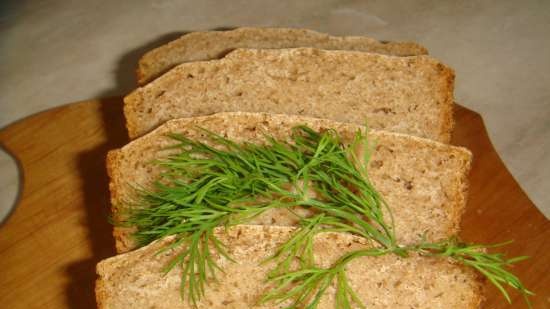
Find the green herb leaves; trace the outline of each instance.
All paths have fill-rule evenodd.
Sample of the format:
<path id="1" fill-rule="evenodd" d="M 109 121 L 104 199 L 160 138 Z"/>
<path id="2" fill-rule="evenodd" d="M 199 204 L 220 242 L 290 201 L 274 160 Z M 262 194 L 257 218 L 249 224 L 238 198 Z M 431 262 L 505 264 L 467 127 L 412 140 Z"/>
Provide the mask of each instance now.
<path id="1" fill-rule="evenodd" d="M 529 257 L 523 256 L 507 259 L 500 253 L 488 253 L 486 249 L 500 247 L 510 243 L 508 242 L 492 245 L 470 245 L 462 243 L 453 238 L 448 240 L 436 243 L 422 243 L 411 247 L 408 249 L 416 251 L 424 255 L 448 257 L 464 265 L 475 269 L 484 276 L 499 289 L 508 302 L 511 303 L 511 299 L 504 286 L 505 285 L 517 290 L 524 296 L 526 302 L 530 306 L 528 297 L 535 294 L 528 290 L 515 275 L 505 269 L 516 263 L 524 260 Z"/>
<path id="2" fill-rule="evenodd" d="M 484 253 L 480 246 L 462 245 L 453 240 L 437 243 L 422 243 L 410 246 L 401 246 L 397 243 L 390 209 L 369 181 L 365 167 L 370 154 L 366 136 L 363 132 L 357 132 L 352 142 L 346 146 L 334 130 L 317 132 L 306 126 L 294 127 L 290 141 L 280 141 L 266 135 L 266 144 L 236 143 L 211 132 L 203 130 L 209 141 L 208 145 L 177 134 L 169 135 L 177 143 L 171 147 L 176 153 L 157 163 L 164 171 L 152 188 L 140 189 L 134 203 L 128 205 L 128 215 L 122 224 L 136 227 L 135 237 L 140 245 L 171 235 L 177 235 L 177 241 L 163 250 L 181 250 L 166 268 L 166 273 L 176 267 L 182 268 L 181 294 L 195 305 L 204 295 L 207 282 L 215 279 L 217 271 L 223 270 L 215 263 L 215 254 L 230 259 L 223 245 L 213 234 L 214 227 L 245 223 L 269 210 L 284 209 L 294 216 L 299 225 L 292 237 L 278 249 L 268 261 L 275 264 L 267 279 L 276 286 L 264 295 L 260 302 L 291 302 L 290 308 L 316 308 L 327 288 L 333 284 L 336 288 L 336 307 L 346 309 L 363 305 L 346 278 L 346 264 L 359 257 L 395 254 L 405 258 L 410 253 L 451 258 L 482 273 L 501 290 L 509 301 L 509 297 L 502 285 L 508 285 L 527 295 L 532 295 L 516 277 L 506 271 L 505 267 L 522 259 L 504 259 L 501 255 Z M 356 235 L 370 242 L 370 248 L 346 253 L 329 268 L 319 268 L 314 261 L 313 243 L 315 235 L 326 232 L 341 232 Z M 310 214 L 305 217 L 294 211 L 298 206 Z"/>

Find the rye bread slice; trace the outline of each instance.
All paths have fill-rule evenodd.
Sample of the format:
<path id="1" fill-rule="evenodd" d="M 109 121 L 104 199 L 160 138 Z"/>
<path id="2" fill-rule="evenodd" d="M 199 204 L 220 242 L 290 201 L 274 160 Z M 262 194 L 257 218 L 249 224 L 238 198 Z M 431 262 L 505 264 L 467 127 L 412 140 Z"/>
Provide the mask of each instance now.
<path id="1" fill-rule="evenodd" d="M 409 134 L 449 143 L 453 122 L 452 112 L 454 79 L 454 72 L 436 59 L 427 56 L 399 57 L 352 51 L 332 51 L 301 48 L 297 49 L 257 50 L 235 50 L 222 59 L 181 64 L 147 85 L 134 91 L 124 98 L 124 109 L 129 135 L 131 140 L 150 131 L 170 119 L 206 115 L 221 112 L 263 112 L 300 115 L 368 125 L 374 129 L 381 129 Z"/>
<path id="2" fill-rule="evenodd" d="M 366 257 L 355 259 L 347 265 L 346 272 L 351 286 L 368 309 L 399 309 L 422 308 L 469 309 L 479 308 L 482 300 L 481 287 L 474 272 L 443 258 L 413 256 L 402 258 L 392 255 L 377 257 Z M 268 309 L 283 308 L 289 302 L 278 305 L 271 303 L 257 305 L 261 296 L 272 287 L 266 281 L 267 273 L 274 265 L 270 263 L 260 265 L 264 260 L 273 255 L 276 249 L 289 238 L 294 229 L 290 227 L 240 225 L 229 229 L 217 228 L 215 234 L 227 247 L 228 253 L 236 262 L 231 262 L 217 254 L 213 257 L 225 272 L 218 272 L 218 281 L 209 283 L 205 289 L 204 297 L 197 303 L 197 308 L 251 308 Z M 101 261 L 97 266 L 96 296 L 99 309 L 140 308 L 193 308 L 188 302 L 181 299 L 180 294 L 181 269 L 177 268 L 165 275 L 161 272 L 174 255 L 174 251 L 156 254 L 163 246 L 171 243 L 172 237 L 167 237 L 142 248 Z M 323 233 L 316 236 L 314 243 L 314 255 L 319 267 L 327 267 L 344 253 L 367 247 L 363 239 L 347 234 Z M 333 284 L 326 292 L 317 308 L 322 309 L 334 308 L 335 288 Z"/>
<path id="3" fill-rule="evenodd" d="M 139 61 L 137 72 L 138 84 L 143 85 L 166 72 L 177 65 L 188 62 L 209 60 L 221 58 L 230 51 L 239 48 L 253 48 L 272 49 L 306 47 L 333 50 L 352 50 L 400 56 L 409 56 L 427 54 L 427 50 L 418 44 L 410 42 L 382 42 L 368 37 L 354 36 L 339 37 L 304 29 L 278 28 L 261 28 L 245 27 L 227 31 L 214 31 L 192 32 L 146 53 Z"/>
<path id="4" fill-rule="evenodd" d="M 441 240 L 458 233 L 460 220 L 466 203 L 467 187 L 467 177 L 470 167 L 471 153 L 466 149 L 403 134 L 371 130 L 368 137 L 375 145 L 368 168 L 370 180 L 390 206 L 393 212 L 398 240 L 402 243 L 416 242 L 424 235 L 431 241 Z M 257 143 L 265 142 L 265 133 L 279 139 L 288 139 L 294 126 L 305 124 L 316 130 L 335 129 L 345 140 L 350 142 L 356 132 L 365 128 L 358 125 L 300 116 L 237 112 L 235 113 L 222 113 L 201 117 L 176 119 L 168 122 L 154 131 L 132 142 L 120 149 L 108 152 L 107 165 L 110 181 L 111 199 L 115 219 L 121 219 L 117 206 L 134 196 L 135 192 L 131 185 L 148 186 L 157 178 L 162 169 L 150 162 L 165 157 L 171 152 L 165 147 L 175 142 L 166 136 L 167 133 L 180 133 L 192 139 L 207 142 L 202 131 L 198 127 L 204 128 L 239 142 L 247 141 Z M 285 209 L 267 213 L 250 223 L 255 224 L 291 225 L 295 223 L 294 218 Z M 134 231 L 130 228 L 115 227 L 114 232 L 118 252 L 125 252 L 134 248 L 135 244 L 130 234 Z"/>

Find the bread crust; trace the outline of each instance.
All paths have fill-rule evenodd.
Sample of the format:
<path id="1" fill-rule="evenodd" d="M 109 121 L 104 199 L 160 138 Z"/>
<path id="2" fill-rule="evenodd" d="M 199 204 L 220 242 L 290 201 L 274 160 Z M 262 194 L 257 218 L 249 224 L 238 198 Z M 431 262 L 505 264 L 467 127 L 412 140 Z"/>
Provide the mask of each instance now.
<path id="1" fill-rule="evenodd" d="M 440 70 L 444 72 L 444 86 L 442 91 L 447 94 L 446 97 L 447 98 L 441 109 L 441 127 L 439 131 L 441 132 L 438 140 L 445 143 L 450 143 L 455 123 L 454 120 L 454 88 L 455 74 L 453 69 L 449 67 L 441 66 Z"/>

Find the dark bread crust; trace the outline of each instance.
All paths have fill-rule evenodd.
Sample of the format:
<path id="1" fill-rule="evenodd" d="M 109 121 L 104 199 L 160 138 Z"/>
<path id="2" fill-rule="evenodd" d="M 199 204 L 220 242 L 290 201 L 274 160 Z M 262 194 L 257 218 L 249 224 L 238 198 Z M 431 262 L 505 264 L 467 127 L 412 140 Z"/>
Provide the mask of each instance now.
<path id="1" fill-rule="evenodd" d="M 440 131 L 441 133 L 439 140 L 446 143 L 450 143 L 453 130 L 455 125 L 454 118 L 454 87 L 455 75 L 454 70 L 448 67 L 442 65 L 438 68 L 445 74 L 444 80 L 446 81 L 443 92 L 446 93 L 447 100 L 446 100 L 441 109 L 441 119 L 442 119 Z"/>
<path id="2" fill-rule="evenodd" d="M 122 150 L 112 150 L 108 152 L 106 161 L 107 173 L 110 180 L 109 186 L 111 205 L 111 212 L 114 222 L 119 222 L 124 218 L 118 206 L 123 200 L 122 195 L 118 190 L 128 184 L 122 182 L 123 177 L 121 177 L 123 172 L 119 168 L 123 155 Z M 115 225 L 113 228 L 113 236 L 115 240 L 115 248 L 118 253 L 132 250 L 136 245 L 131 235 L 136 229 L 125 227 Z"/>

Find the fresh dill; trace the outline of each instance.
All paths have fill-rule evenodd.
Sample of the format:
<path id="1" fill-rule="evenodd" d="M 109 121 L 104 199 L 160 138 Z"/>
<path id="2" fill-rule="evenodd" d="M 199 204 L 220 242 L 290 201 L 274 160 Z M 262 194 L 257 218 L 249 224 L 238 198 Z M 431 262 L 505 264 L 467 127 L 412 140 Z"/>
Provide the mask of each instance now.
<path id="1" fill-rule="evenodd" d="M 171 147 L 178 152 L 157 163 L 164 170 L 159 179 L 150 189 L 139 189 L 136 201 L 128 206 L 128 215 L 122 224 L 136 227 L 134 237 L 140 246 L 170 235 L 176 235 L 177 241 L 162 250 L 180 250 L 164 271 L 168 272 L 177 267 L 182 268 L 181 294 L 194 304 L 204 296 L 205 286 L 210 278 L 215 279 L 217 271 L 221 270 L 212 255 L 217 254 L 230 259 L 222 242 L 212 233 L 215 227 L 246 223 L 267 210 L 281 208 L 292 214 L 295 207 L 307 208 L 314 214 L 309 217 L 299 217 L 299 226 L 289 240 L 279 247 L 269 261 L 275 262 L 275 267 L 270 271 L 268 280 L 275 283 L 275 288 L 264 295 L 260 302 L 273 301 L 279 303 L 292 300 L 291 308 L 315 308 L 328 287 L 334 283 L 336 290 L 336 307 L 345 309 L 363 305 L 346 278 L 346 265 L 357 257 L 396 254 L 405 258 L 411 251 L 423 255 L 448 257 L 475 269 L 485 276 L 511 301 L 503 285 L 517 289 L 526 297 L 532 295 L 506 267 L 525 258 L 505 259 L 502 255 L 485 253 L 482 246 L 461 244 L 454 240 L 436 243 L 423 242 L 417 245 L 401 246 L 397 243 L 390 209 L 369 181 L 366 169 L 370 153 L 365 132 L 357 132 L 352 142 L 346 146 L 334 130 L 318 132 L 306 126 L 299 126 L 294 128 L 289 142 L 266 136 L 266 144 L 244 143 L 240 144 L 205 130 L 210 145 L 192 140 L 180 134 L 169 134 L 176 143 Z M 329 268 L 318 268 L 313 260 L 313 243 L 315 235 L 326 232 L 343 232 L 362 237 L 371 242 L 371 248 L 346 253 Z M 363 153 L 362 159 L 357 157 L 356 152 Z M 389 220 L 383 216 L 389 213 Z"/>

